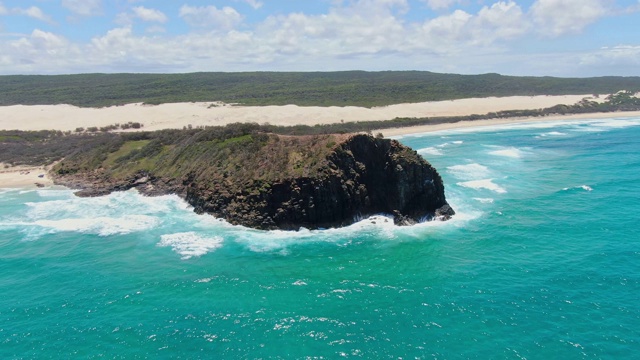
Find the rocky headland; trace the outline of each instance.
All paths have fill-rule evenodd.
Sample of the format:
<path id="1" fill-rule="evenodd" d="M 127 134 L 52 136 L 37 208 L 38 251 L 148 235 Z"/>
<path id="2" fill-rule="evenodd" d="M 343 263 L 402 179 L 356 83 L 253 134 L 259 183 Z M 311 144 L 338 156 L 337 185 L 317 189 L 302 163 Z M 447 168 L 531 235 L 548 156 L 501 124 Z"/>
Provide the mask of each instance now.
<path id="1" fill-rule="evenodd" d="M 391 215 L 397 225 L 408 225 L 435 219 L 448 220 L 454 213 L 445 198 L 443 181 L 437 171 L 415 151 L 393 140 L 364 135 L 285 136 L 253 132 L 245 124 L 226 130 L 165 131 L 132 135 L 110 135 L 96 144 L 78 149 L 54 166 L 51 175 L 56 183 L 78 189 L 78 196 L 98 196 L 134 188 L 146 195 L 177 194 L 191 204 L 197 213 L 207 213 L 235 224 L 260 229 L 275 229 L 296 230 L 302 227 L 313 229 L 346 226 L 362 218 L 377 214 Z"/>

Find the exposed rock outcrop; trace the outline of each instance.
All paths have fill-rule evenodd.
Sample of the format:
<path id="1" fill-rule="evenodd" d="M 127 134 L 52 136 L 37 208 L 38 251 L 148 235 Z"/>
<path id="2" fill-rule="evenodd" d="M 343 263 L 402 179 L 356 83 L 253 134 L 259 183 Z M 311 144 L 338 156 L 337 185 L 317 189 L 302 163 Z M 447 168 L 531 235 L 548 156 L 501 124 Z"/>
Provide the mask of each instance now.
<path id="1" fill-rule="evenodd" d="M 447 220 L 455 213 L 446 201 L 443 182 L 437 171 L 416 152 L 394 140 L 377 138 L 367 135 L 346 136 L 327 153 L 321 164 L 315 167 L 313 172 L 296 176 L 286 174 L 269 179 L 241 179 L 225 172 L 224 176 L 209 178 L 202 177 L 202 171 L 191 170 L 178 178 L 154 175 L 153 171 L 139 171 L 125 180 L 113 180 L 109 174 L 99 169 L 89 172 L 57 177 L 57 183 L 84 189 L 78 193 L 85 196 L 101 195 L 114 191 L 136 188 L 145 194 L 152 195 L 175 193 L 186 199 L 198 213 L 207 213 L 225 219 L 231 223 L 261 229 L 274 229 L 325 228 L 349 225 L 361 218 L 377 214 L 387 214 L 393 216 L 396 224 L 407 225 L 436 218 Z M 254 154 L 251 162 L 245 166 L 268 163 L 260 159 L 264 150 Z"/>

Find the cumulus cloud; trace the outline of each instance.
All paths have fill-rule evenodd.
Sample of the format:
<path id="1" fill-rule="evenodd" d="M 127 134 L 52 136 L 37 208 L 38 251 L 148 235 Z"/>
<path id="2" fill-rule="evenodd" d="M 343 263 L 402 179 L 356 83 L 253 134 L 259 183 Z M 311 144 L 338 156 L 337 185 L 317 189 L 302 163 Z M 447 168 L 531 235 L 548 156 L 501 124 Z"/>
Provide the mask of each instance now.
<path id="1" fill-rule="evenodd" d="M 593 65 L 607 67 L 614 67 L 612 66 L 628 68 L 633 66 L 637 68 L 640 64 L 640 46 L 636 45 L 618 45 L 611 47 L 604 47 L 595 52 L 583 55 L 581 59 L 581 64 L 586 65 Z"/>
<path id="2" fill-rule="evenodd" d="M 61 36 L 39 30 L 13 41 L 0 38 L 0 71 L 45 72 L 57 65 L 58 72 L 133 71 L 170 71 L 319 70 L 337 70 L 358 68 L 372 70 L 399 69 L 422 69 L 464 73 L 497 71 L 510 74 L 528 68 L 529 74 L 556 75 L 608 63 L 635 64 L 633 56 L 640 58 L 639 49 L 634 46 L 605 49 L 580 57 L 574 51 L 572 59 L 558 55 L 514 54 L 506 51 L 514 40 L 541 41 L 531 35 L 541 31 L 553 36 L 577 32 L 607 13 L 606 0 L 537 0 L 527 12 L 514 0 L 494 0 L 476 11 L 457 9 L 432 17 L 403 16 L 411 7 L 408 0 L 333 0 L 330 9 L 321 14 L 295 13 L 272 15 L 257 23 L 245 23 L 244 17 L 232 7 L 182 5 L 177 15 L 194 30 L 180 35 L 169 34 L 161 25 L 169 20 L 165 13 L 133 3 L 140 0 L 122 0 L 128 10 L 116 16 L 118 27 L 97 35 L 88 43 L 73 43 Z M 100 1 L 89 0 L 91 10 L 76 9 L 75 13 L 93 14 L 100 9 Z M 134 20 L 147 21 L 150 25 L 143 34 L 133 31 Z M 456 0 L 432 1 L 430 5 L 456 4 Z"/>
<path id="3" fill-rule="evenodd" d="M 485 5 L 475 16 L 462 10 L 456 10 L 450 14 L 427 20 L 419 27 L 416 39 L 420 43 L 412 45 L 414 49 L 419 50 L 428 44 L 431 52 L 446 55 L 450 55 L 465 51 L 471 46 L 487 47 L 496 43 L 516 38 L 526 33 L 529 28 L 528 22 L 521 8 L 514 1 L 498 2 L 489 7 Z"/>
<path id="4" fill-rule="evenodd" d="M 227 31 L 233 29 L 241 23 L 243 18 L 241 14 L 237 12 L 234 8 L 226 6 L 219 10 L 216 6 L 194 7 L 188 5 L 184 5 L 180 8 L 179 15 L 182 18 L 191 26 L 199 28 L 217 29 Z"/>
<path id="5" fill-rule="evenodd" d="M 102 0 L 62 0 L 62 6 L 66 8 L 72 12 L 77 15 L 84 16 L 92 16 L 100 14 L 102 10 Z"/>
<path id="6" fill-rule="evenodd" d="M 168 19 L 166 15 L 158 10 L 142 7 L 144 6 L 139 6 L 132 9 L 134 16 L 144 21 L 151 22 L 156 22 L 165 23 Z"/>
<path id="7" fill-rule="evenodd" d="M 258 9 L 262 7 L 263 6 L 263 2 L 256 0 L 241 0 L 245 3 L 246 3 L 254 9 Z"/>
<path id="8" fill-rule="evenodd" d="M 607 5 L 608 1 L 604 0 L 537 0 L 530 9 L 533 20 L 538 26 L 539 31 L 544 34 L 550 36 L 556 36 L 579 33 L 587 26 L 593 23 L 602 17 L 606 16 L 609 12 Z"/>
<path id="9" fill-rule="evenodd" d="M 458 0 L 422 0 L 426 2 L 428 7 L 435 10 L 446 9 L 450 7 L 452 5 L 460 1 Z"/>
<path id="10" fill-rule="evenodd" d="M 31 6 L 31 7 L 25 9 L 19 8 L 14 8 L 12 11 L 13 13 L 26 16 L 42 21 L 50 23 L 54 23 L 50 16 L 45 14 L 41 9 L 35 6 Z"/>
<path id="11" fill-rule="evenodd" d="M 489 7 L 485 6 L 479 12 L 474 22 L 474 28 L 475 38 L 481 42 L 486 43 L 490 43 L 496 40 L 507 40 L 516 38 L 528 32 L 530 28 L 529 22 L 519 5 L 512 1 L 504 2 L 500 1 Z"/>

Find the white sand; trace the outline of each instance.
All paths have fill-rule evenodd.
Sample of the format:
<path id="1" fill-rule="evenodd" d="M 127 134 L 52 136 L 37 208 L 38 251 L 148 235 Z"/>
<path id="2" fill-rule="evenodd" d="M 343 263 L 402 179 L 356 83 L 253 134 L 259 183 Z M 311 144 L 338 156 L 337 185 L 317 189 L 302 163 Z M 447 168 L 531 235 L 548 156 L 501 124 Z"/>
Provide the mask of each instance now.
<path id="1" fill-rule="evenodd" d="M 302 107 L 293 105 L 256 107 L 244 106 L 233 106 L 220 103 L 178 103 L 153 106 L 134 104 L 104 108 L 80 108 L 68 105 L 6 106 L 0 108 L 0 130 L 74 130 L 79 127 L 103 127 L 117 123 L 138 122 L 144 124 L 143 131 L 206 125 L 223 125 L 235 122 L 269 123 L 274 125 L 323 124 L 340 122 L 389 120 L 398 117 L 410 117 L 460 116 L 510 110 L 537 109 L 563 104 L 574 104 L 584 98 L 591 98 L 591 95 L 568 95 L 564 96 L 519 96 L 496 98 L 476 98 L 447 101 L 401 104 L 374 108 L 350 107 Z M 531 118 L 482 120 L 382 130 L 384 136 L 391 136 L 459 128 L 539 121 L 550 121 L 618 116 L 640 116 L 640 112 L 588 114 Z M 40 167 L 18 167 L 6 168 L 0 163 L 0 188 L 17 187 L 25 188 L 35 187 L 37 183 L 47 186 L 52 185 L 52 181 L 46 177 L 47 169 Z"/>
<path id="2" fill-rule="evenodd" d="M 80 108 L 69 105 L 47 105 L 25 106 L 21 105 L 0 107 L 0 129 L 9 130 L 40 130 L 44 129 L 67 130 L 74 130 L 79 127 L 103 127 L 117 123 L 138 122 L 144 125 L 143 130 L 154 130 L 170 128 L 182 128 L 189 125 L 196 126 L 205 125 L 224 125 L 235 122 L 253 122 L 261 124 L 268 123 L 275 125 L 324 124 L 340 122 L 389 120 L 398 117 L 410 117 L 459 116 L 508 110 L 535 109 L 548 107 L 559 104 L 573 104 L 590 95 L 569 95 L 565 96 L 519 96 L 495 98 L 474 98 L 457 100 L 394 105 L 374 108 L 352 107 L 302 107 L 294 105 L 278 106 L 234 106 L 218 103 L 182 103 L 164 104 L 155 106 L 136 104 L 103 108 Z"/>
<path id="3" fill-rule="evenodd" d="M 47 186 L 47 187 L 53 185 L 52 180 L 47 175 L 48 169 L 43 167 L 31 167 L 27 166 L 5 167 L 4 164 L 0 163 L 0 188 L 36 188 L 39 183 L 42 187 Z"/>
<path id="4" fill-rule="evenodd" d="M 544 122 L 565 121 L 585 119 L 598 119 L 616 117 L 640 117 L 640 111 L 628 111 L 630 112 L 596 113 L 577 114 L 565 115 L 556 115 L 544 117 L 522 118 L 515 118 L 493 119 L 486 120 L 464 121 L 449 123 L 396 128 L 391 128 L 379 131 L 386 137 L 439 131 L 475 127 L 482 127 L 499 125 L 523 123 Z"/>

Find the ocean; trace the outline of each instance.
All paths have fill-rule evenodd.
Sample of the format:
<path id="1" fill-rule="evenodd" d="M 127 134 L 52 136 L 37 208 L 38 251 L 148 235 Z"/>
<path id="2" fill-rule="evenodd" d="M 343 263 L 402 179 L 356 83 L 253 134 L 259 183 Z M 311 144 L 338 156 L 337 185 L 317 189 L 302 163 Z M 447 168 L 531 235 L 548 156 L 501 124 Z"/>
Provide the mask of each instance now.
<path id="1" fill-rule="evenodd" d="M 458 213 L 451 221 L 396 228 L 389 219 L 378 215 L 342 229 L 288 232 L 251 230 L 195 213 L 177 196 L 144 197 L 131 190 L 98 198 L 76 198 L 69 189 L 0 189 L 0 359 L 235 359 L 324 359 L 345 358 L 392 359 L 606 359 L 638 357 L 640 348 L 640 118 L 607 119 L 523 124 L 410 135 L 398 139 L 430 160 L 444 178 L 448 201 Z"/>

